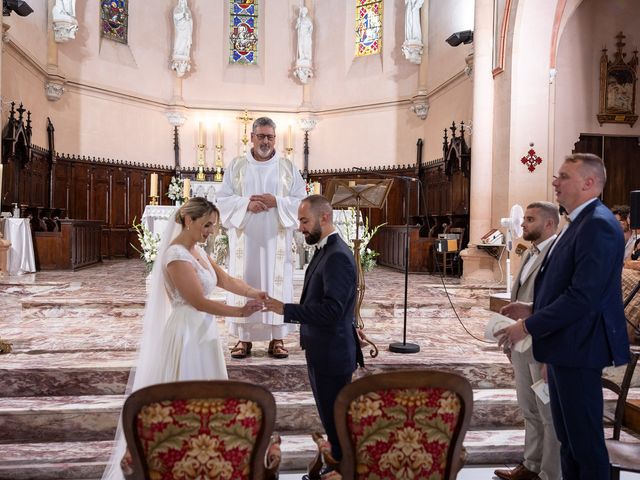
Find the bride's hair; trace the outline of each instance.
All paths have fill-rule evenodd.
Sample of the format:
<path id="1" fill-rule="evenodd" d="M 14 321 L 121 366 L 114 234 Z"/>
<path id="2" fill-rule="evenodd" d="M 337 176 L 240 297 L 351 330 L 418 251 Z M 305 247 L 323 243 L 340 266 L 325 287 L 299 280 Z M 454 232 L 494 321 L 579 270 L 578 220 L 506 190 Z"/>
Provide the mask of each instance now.
<path id="1" fill-rule="evenodd" d="M 184 204 L 179 208 L 175 215 L 175 221 L 185 227 L 185 218 L 188 216 L 195 220 L 215 212 L 217 217 L 219 218 L 220 212 L 214 204 L 205 198 L 201 197 L 192 197 Z"/>

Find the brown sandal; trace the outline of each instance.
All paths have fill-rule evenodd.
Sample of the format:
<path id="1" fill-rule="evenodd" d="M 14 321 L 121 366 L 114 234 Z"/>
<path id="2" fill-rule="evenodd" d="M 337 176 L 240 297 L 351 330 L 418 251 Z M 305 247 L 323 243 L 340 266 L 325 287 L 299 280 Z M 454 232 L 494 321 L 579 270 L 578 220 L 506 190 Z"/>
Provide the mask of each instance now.
<path id="1" fill-rule="evenodd" d="M 251 355 L 252 343 L 248 342 L 238 341 L 236 345 L 231 349 L 231 357 L 238 359 L 243 359 Z"/>
<path id="2" fill-rule="evenodd" d="M 271 340 L 269 344 L 268 351 L 269 356 L 279 359 L 287 358 L 289 355 L 288 350 L 284 346 L 283 340 Z"/>

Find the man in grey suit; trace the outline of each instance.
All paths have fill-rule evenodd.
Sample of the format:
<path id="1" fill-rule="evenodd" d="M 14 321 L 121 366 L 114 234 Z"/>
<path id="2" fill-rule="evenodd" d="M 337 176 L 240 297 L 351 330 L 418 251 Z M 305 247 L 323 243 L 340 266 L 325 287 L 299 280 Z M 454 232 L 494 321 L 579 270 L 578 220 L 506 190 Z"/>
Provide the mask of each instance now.
<path id="1" fill-rule="evenodd" d="M 543 480 L 561 480 L 560 444 L 556 437 L 549 403 L 544 404 L 530 387 L 542 378 L 546 381 L 546 366 L 534 360 L 531 347 L 523 352 L 507 349 L 513 366 L 518 404 L 525 420 L 525 436 L 524 461 L 511 470 L 496 470 L 494 475 L 505 480 L 529 480 L 539 478 Z M 531 242 L 532 246 L 523 256 L 520 270 L 516 276 L 511 291 L 511 302 L 533 303 L 534 297 L 534 289 L 535 279 L 546 254 L 555 240 L 559 221 L 558 207 L 551 202 L 534 202 L 527 206 L 522 225 L 524 239 Z M 510 309 L 503 307 L 501 314 Z"/>

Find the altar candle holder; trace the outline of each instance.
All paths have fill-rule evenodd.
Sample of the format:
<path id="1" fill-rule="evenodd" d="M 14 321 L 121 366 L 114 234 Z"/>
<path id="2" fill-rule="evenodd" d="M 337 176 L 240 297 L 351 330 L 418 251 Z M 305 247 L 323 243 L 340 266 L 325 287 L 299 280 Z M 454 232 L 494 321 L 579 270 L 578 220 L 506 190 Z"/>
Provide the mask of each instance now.
<path id="1" fill-rule="evenodd" d="M 149 197 L 150 199 L 149 204 L 153 206 L 157 206 L 158 205 L 158 201 L 159 197 L 156 195 L 150 195 Z"/>
<path id="2" fill-rule="evenodd" d="M 205 167 L 205 150 L 206 146 L 203 144 L 197 144 L 198 152 L 198 171 L 196 175 L 196 181 L 205 181 L 204 165 Z"/>
<path id="3" fill-rule="evenodd" d="M 219 144 L 215 146 L 216 154 L 215 165 L 214 182 L 222 182 L 223 176 L 222 171 L 223 167 L 222 156 L 222 152 L 223 146 Z"/>

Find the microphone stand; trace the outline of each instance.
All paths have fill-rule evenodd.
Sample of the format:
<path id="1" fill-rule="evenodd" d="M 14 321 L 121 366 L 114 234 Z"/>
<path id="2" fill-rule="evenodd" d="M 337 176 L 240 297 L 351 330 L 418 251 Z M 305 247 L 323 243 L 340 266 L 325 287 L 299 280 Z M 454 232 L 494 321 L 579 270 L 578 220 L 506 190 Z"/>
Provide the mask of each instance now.
<path id="1" fill-rule="evenodd" d="M 396 353 L 416 353 L 420 351 L 419 345 L 411 343 L 407 343 L 406 339 L 407 333 L 407 314 L 408 292 L 409 235 L 409 207 L 408 202 L 410 190 L 410 182 L 417 182 L 415 178 L 406 176 L 385 174 L 366 170 L 358 167 L 353 167 L 353 170 L 385 178 L 389 178 L 402 180 L 405 184 L 405 196 L 404 200 L 405 220 L 404 270 L 404 275 L 405 279 L 404 286 L 403 328 L 403 338 L 402 342 L 394 342 L 389 345 L 389 351 Z"/>

